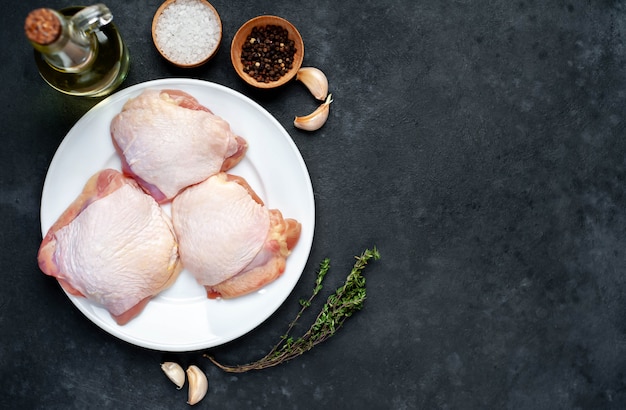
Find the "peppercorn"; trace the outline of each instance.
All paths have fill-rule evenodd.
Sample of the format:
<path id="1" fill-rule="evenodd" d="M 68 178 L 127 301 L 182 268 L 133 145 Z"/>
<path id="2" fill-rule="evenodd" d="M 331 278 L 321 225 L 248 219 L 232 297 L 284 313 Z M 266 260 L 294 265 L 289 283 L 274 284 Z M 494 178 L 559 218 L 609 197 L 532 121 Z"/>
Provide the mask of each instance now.
<path id="1" fill-rule="evenodd" d="M 295 42 L 288 37 L 288 31 L 280 26 L 274 25 L 268 25 L 254 27 L 249 35 L 243 45 L 240 59 L 243 65 L 243 71 L 259 82 L 267 83 L 278 80 L 288 72 L 293 66 L 293 58 L 296 52 Z"/>

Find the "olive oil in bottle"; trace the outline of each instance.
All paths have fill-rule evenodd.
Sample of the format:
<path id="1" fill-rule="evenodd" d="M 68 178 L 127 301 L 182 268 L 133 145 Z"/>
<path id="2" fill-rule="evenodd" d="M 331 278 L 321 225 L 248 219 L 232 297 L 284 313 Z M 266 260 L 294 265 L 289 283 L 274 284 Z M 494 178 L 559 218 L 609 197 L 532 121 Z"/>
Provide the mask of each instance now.
<path id="1" fill-rule="evenodd" d="M 111 22 L 112 15 L 107 7 L 102 4 L 86 7 L 72 7 L 59 11 L 43 8 L 32 11 L 26 18 L 25 27 L 26 36 L 34 48 L 35 61 L 42 77 L 50 86 L 64 93 L 78 96 L 101 97 L 109 94 L 125 80 L 129 67 L 129 54 L 115 25 Z"/>

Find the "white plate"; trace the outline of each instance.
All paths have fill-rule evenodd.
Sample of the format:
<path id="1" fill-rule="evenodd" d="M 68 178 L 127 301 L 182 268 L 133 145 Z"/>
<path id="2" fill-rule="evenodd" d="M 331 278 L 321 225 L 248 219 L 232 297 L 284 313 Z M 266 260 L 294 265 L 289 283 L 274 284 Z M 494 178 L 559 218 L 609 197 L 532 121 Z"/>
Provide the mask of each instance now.
<path id="1" fill-rule="evenodd" d="M 163 79 L 142 83 L 120 91 L 97 104 L 76 123 L 60 145 L 50 165 L 43 188 L 41 208 L 41 226 L 43 235 L 77 196 L 90 176 L 104 168 L 121 169 L 121 163 L 115 152 L 109 132 L 110 122 L 130 97 L 136 96 L 146 89 L 180 89 L 194 96 L 201 103 L 229 122 L 234 132 L 247 140 L 249 147 L 244 159 L 229 172 L 244 177 L 269 207 L 280 209 L 284 216 L 298 220 L 303 225 L 300 240 L 287 260 L 286 270 L 280 278 L 256 292 L 233 300 L 208 300 L 203 289 L 185 269 L 173 286 L 152 299 L 141 314 L 122 327 L 117 325 L 106 310 L 82 297 L 67 295 L 83 314 L 108 333 L 135 345 L 161 351 L 182 352 L 209 348 L 228 342 L 249 332 L 275 312 L 291 292 L 301 275 L 310 253 L 314 229 L 314 201 L 311 181 L 305 164 L 296 146 L 286 131 L 275 118 L 255 102 L 235 91 L 210 82 L 188 79 Z"/>

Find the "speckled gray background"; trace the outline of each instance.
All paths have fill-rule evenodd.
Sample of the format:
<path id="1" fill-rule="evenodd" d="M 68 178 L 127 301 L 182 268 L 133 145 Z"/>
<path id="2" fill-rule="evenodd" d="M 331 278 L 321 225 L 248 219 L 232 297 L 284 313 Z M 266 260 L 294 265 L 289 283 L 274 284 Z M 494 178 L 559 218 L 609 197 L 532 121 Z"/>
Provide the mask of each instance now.
<path id="1" fill-rule="evenodd" d="M 200 365 L 210 378 L 210 393 L 199 407 L 218 409 L 626 409 L 626 198 L 625 194 L 626 6 L 622 1 L 373 1 L 213 1 L 224 23 L 224 40 L 216 58 L 201 68 L 186 71 L 172 68 L 159 57 L 150 39 L 150 23 L 160 1 L 107 1 L 132 54 L 132 68 L 124 87 L 155 78 L 192 77 L 224 84 L 258 101 L 286 127 L 304 157 L 314 185 L 317 213 L 315 239 L 305 274 L 286 303 L 254 332 L 211 352 L 227 363 L 243 363 L 259 358 L 269 349 L 298 309 L 298 300 L 308 294 L 317 264 L 326 256 L 333 261 L 326 291 L 338 286 L 351 267 L 354 255 L 375 244 L 383 258 L 369 267 L 367 304 L 336 336 L 300 358 L 276 368 L 234 376 L 221 372 L 197 353 L 171 355 L 135 347 L 106 334 L 81 315 L 53 281 L 37 270 L 36 252 L 40 242 L 39 201 L 47 167 L 66 132 L 97 101 L 72 98 L 56 93 L 37 76 L 29 45 L 22 35 L 23 20 L 30 9 L 41 6 L 66 7 L 73 2 L 25 0 L 1 7 L 0 26 L 4 41 L 0 51 L 1 108 L 3 113 L 0 190 L 2 269 L 0 273 L 0 408 L 117 409 L 170 409 L 187 407 L 185 391 L 176 391 L 158 367 L 166 358 Z M 305 63 L 326 71 L 335 97 L 328 124 L 311 135 L 292 128 L 293 116 L 309 113 L 316 105 L 301 84 L 292 83 L 273 93 L 252 90 L 236 77 L 229 62 L 230 40 L 243 21 L 260 14 L 278 14 L 295 24 L 305 39 Z"/>

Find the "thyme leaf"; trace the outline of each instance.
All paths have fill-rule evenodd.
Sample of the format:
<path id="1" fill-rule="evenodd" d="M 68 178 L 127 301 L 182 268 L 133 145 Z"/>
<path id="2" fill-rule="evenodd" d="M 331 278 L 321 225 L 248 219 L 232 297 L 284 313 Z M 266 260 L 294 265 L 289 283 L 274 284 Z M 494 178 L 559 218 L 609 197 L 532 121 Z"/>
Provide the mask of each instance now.
<path id="1" fill-rule="evenodd" d="M 236 373 L 241 373 L 251 370 L 260 370 L 278 365 L 294 358 L 306 352 L 334 335 L 343 325 L 346 320 L 362 308 L 366 297 L 366 282 L 362 272 L 365 267 L 371 259 L 378 260 L 381 256 L 374 246 L 372 250 L 366 249 L 361 255 L 356 257 L 356 261 L 344 284 L 328 297 L 326 302 L 310 327 L 303 335 L 295 339 L 290 333 L 306 309 L 311 306 L 311 302 L 323 288 L 322 283 L 330 268 L 330 261 L 327 257 L 320 264 L 312 294 L 307 300 L 300 300 L 301 308 L 295 318 L 289 325 L 285 334 L 281 336 L 279 341 L 262 359 L 243 365 L 225 365 L 220 363 L 212 355 L 204 354 L 214 365 L 227 372 Z"/>

